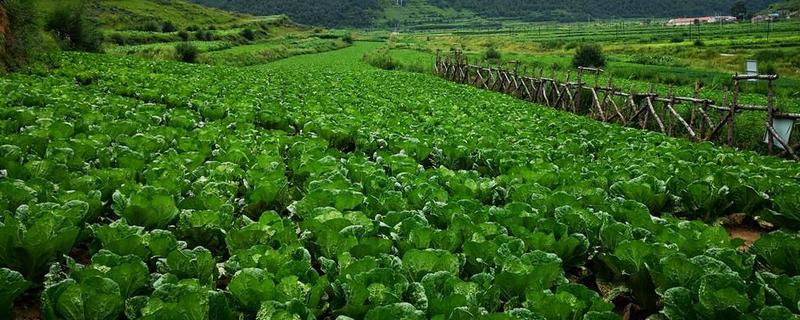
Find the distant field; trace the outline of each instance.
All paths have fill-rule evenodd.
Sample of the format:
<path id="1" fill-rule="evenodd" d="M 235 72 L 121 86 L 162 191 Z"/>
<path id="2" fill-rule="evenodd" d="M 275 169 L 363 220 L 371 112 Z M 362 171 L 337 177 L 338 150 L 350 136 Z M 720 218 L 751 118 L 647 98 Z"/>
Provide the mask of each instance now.
<path id="1" fill-rule="evenodd" d="M 456 49 L 463 50 L 472 63 L 488 64 L 482 55 L 491 46 L 502 53 L 502 61 L 494 61 L 492 65 L 506 65 L 513 61 L 520 61 L 522 70 L 545 70 L 545 75 L 564 80 L 569 72 L 574 76 L 572 59 L 575 49 L 583 43 L 599 43 L 605 49 L 607 64 L 599 82 L 605 85 L 611 76 L 615 85 L 627 91 L 646 92 L 652 85 L 658 93 L 665 94 L 670 90 L 680 96 L 692 96 L 697 80 L 703 85 L 701 96 L 721 102 L 724 97 L 724 89 L 733 87 L 731 75 L 743 72 L 745 60 L 758 59 L 762 73 L 776 72 L 782 76 L 775 84 L 778 110 L 800 112 L 800 21 L 788 21 L 770 24 L 753 24 L 749 23 L 676 27 L 663 27 L 659 21 L 645 26 L 638 21 L 601 22 L 564 24 L 505 22 L 504 28 L 444 30 L 393 34 L 387 44 L 388 54 L 404 70 L 429 72 L 437 49 L 446 55 Z M 737 146 L 757 150 L 763 149 L 763 134 L 765 117 L 764 113 L 748 113 L 738 118 Z M 767 105 L 766 84 L 745 83 L 742 87 L 741 104 Z"/>
<path id="2" fill-rule="evenodd" d="M 337 38 L 333 39 L 326 39 L 314 37 L 308 38 L 288 38 L 276 39 L 260 43 L 233 47 L 228 49 L 211 52 L 201 55 L 199 60 L 204 63 L 219 65 L 244 66 L 261 64 L 293 56 L 305 54 L 324 52 L 344 48 L 350 44 Z"/>

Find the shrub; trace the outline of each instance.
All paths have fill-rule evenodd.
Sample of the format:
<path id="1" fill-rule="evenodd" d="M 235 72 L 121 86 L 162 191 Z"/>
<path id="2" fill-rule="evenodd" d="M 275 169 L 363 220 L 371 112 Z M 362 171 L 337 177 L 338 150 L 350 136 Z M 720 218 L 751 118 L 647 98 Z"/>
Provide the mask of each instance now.
<path id="1" fill-rule="evenodd" d="M 175 46 L 177 56 L 178 60 L 189 63 L 193 63 L 196 62 L 197 57 L 199 53 L 196 46 L 188 42 L 181 42 Z"/>
<path id="2" fill-rule="evenodd" d="M 675 35 L 670 38 L 670 42 L 675 43 L 679 43 L 684 42 L 684 38 L 683 37 L 678 35 Z"/>
<path id="3" fill-rule="evenodd" d="M 149 21 L 144 24 L 140 27 L 141 31 L 152 32 L 160 32 L 162 31 L 161 27 L 157 22 L 153 21 Z"/>
<path id="4" fill-rule="evenodd" d="M 115 33 L 111 35 L 110 39 L 112 43 L 122 46 L 125 45 L 126 41 L 125 37 L 118 33 Z"/>
<path id="5" fill-rule="evenodd" d="M 566 43 L 566 44 L 563 49 L 570 50 L 577 48 L 581 45 L 581 43 L 573 41 Z"/>
<path id="6" fill-rule="evenodd" d="M 51 13 L 46 22 L 46 30 L 54 34 L 56 38 L 60 41 L 61 45 L 64 50 L 72 50 L 94 52 L 101 52 L 102 35 L 84 14 L 84 7 L 80 5 L 76 7 L 63 5 L 57 8 Z"/>
<path id="7" fill-rule="evenodd" d="M 786 52 L 779 50 L 768 49 L 766 50 L 760 50 L 754 55 L 754 59 L 764 62 L 769 61 L 774 61 L 782 59 L 787 56 Z"/>
<path id="8" fill-rule="evenodd" d="M 201 29 L 196 25 L 192 25 L 188 27 L 187 26 L 186 31 L 188 31 L 192 32 L 197 31 Z"/>
<path id="9" fill-rule="evenodd" d="M 633 54 L 627 62 L 638 64 L 647 65 L 670 66 L 677 66 L 678 64 L 674 56 L 668 55 L 651 55 Z"/>
<path id="10" fill-rule="evenodd" d="M 177 31 L 177 29 L 175 25 L 171 22 L 167 21 L 162 24 L 162 29 L 161 27 L 162 32 L 169 33 Z"/>
<path id="11" fill-rule="evenodd" d="M 484 54 L 483 58 L 488 61 L 497 61 L 501 60 L 502 56 L 502 54 L 493 47 L 489 47 Z"/>
<path id="12" fill-rule="evenodd" d="M 759 68 L 759 73 L 761 74 L 772 75 L 777 74 L 777 69 L 774 64 L 770 63 L 765 63 L 767 64 L 762 64 Z"/>
<path id="13" fill-rule="evenodd" d="M 178 32 L 179 39 L 180 37 L 182 41 L 188 41 L 190 37 L 190 34 L 186 31 L 182 31 L 184 30 Z"/>
<path id="14" fill-rule="evenodd" d="M 375 67 L 386 70 L 396 70 L 400 68 L 399 63 L 394 60 L 389 54 L 388 50 L 383 49 L 377 51 L 371 52 L 364 55 L 363 60 L 369 64 Z"/>
<path id="15" fill-rule="evenodd" d="M 544 49 L 559 49 L 563 47 L 564 47 L 565 43 L 563 40 L 546 40 L 548 41 L 544 41 L 539 45 Z"/>
<path id="16" fill-rule="evenodd" d="M 703 47 L 705 46 L 704 42 L 700 39 L 696 39 L 694 42 L 694 46 L 699 47 Z"/>
<path id="17" fill-rule="evenodd" d="M 346 33 L 348 34 L 344 35 L 342 39 L 345 43 L 352 44 L 354 41 L 353 37 L 351 33 Z"/>
<path id="18" fill-rule="evenodd" d="M 24 64 L 29 53 L 36 53 L 38 48 L 33 48 L 38 46 L 40 36 L 38 31 L 39 25 L 37 22 L 36 11 L 32 2 L 25 0 L 8 0 L 4 2 L 0 0 L 3 4 L 0 8 L 1 12 L 5 7 L 5 13 L 8 19 L 8 30 L 11 34 L 6 34 L 0 33 L 0 73 L 4 70 L 14 70 L 20 67 Z"/>
<path id="19" fill-rule="evenodd" d="M 242 30 L 241 35 L 244 38 L 249 41 L 253 41 L 255 38 L 255 34 L 252 29 L 247 28 L 247 29 Z"/>
<path id="20" fill-rule="evenodd" d="M 195 33 L 195 37 L 197 40 L 204 41 L 211 41 L 215 38 L 212 32 L 206 31 L 198 31 Z"/>
<path id="21" fill-rule="evenodd" d="M 601 47 L 595 44 L 586 44 L 588 45 L 583 45 L 578 48 L 573 59 L 573 67 L 595 67 L 597 68 L 605 66 L 605 57 Z"/>

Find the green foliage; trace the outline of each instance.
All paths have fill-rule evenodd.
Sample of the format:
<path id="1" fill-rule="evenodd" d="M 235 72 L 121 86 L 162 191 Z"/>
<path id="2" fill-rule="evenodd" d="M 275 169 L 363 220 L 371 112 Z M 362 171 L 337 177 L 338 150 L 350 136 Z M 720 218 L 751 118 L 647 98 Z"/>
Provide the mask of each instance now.
<path id="1" fill-rule="evenodd" d="M 0 227 L 0 265 L 7 267 L 22 273 L 29 279 L 36 279 L 45 272 L 48 264 L 55 258 L 70 251 L 77 239 L 88 209 L 88 204 L 81 201 L 70 201 L 63 205 L 52 203 L 41 203 L 30 205 L 20 205 L 14 214 L 6 210 L 3 215 L 3 222 Z"/>
<path id="2" fill-rule="evenodd" d="M 572 65 L 575 67 L 591 67 L 600 68 L 605 66 L 605 56 L 602 49 L 599 45 L 593 44 L 586 44 L 579 46 L 573 58 Z"/>
<path id="3" fill-rule="evenodd" d="M 302 24 L 332 27 L 350 26 L 357 27 L 367 27 L 372 24 L 381 8 L 381 3 L 377 0 L 305 1 L 286 2 L 279 0 L 253 1 L 248 0 L 240 1 L 198 0 L 192 0 L 197 3 L 226 10 L 244 12 L 260 16 L 285 14 L 293 20 Z"/>
<path id="4" fill-rule="evenodd" d="M 629 62 L 637 64 L 647 65 L 664 66 L 676 66 L 680 63 L 672 56 L 664 55 L 648 55 L 636 54 L 630 58 Z"/>
<path id="5" fill-rule="evenodd" d="M 484 53 L 483 55 L 483 59 L 487 61 L 495 62 L 495 63 L 501 60 L 502 58 L 502 54 L 493 47 L 489 47 Z"/>
<path id="6" fill-rule="evenodd" d="M 149 32 L 161 32 L 162 30 L 162 26 L 157 22 L 153 21 L 149 21 L 145 23 L 140 27 L 141 32 L 142 31 Z"/>
<path id="7" fill-rule="evenodd" d="M 164 23 L 163 21 L 161 28 L 160 28 L 162 32 L 169 33 L 177 31 L 177 27 L 171 22 L 169 21 L 165 21 Z"/>
<path id="8" fill-rule="evenodd" d="M 408 21 L 423 20 L 418 23 L 437 25 L 436 22 L 449 20 L 455 17 L 473 17 L 477 15 L 486 18 L 511 18 L 526 21 L 585 21 L 588 17 L 601 19 L 655 17 L 700 16 L 707 15 L 711 12 L 728 12 L 734 0 L 686 1 L 667 3 L 640 0 L 630 1 L 612 0 L 592 1 L 580 0 L 560 1 L 559 2 L 540 0 L 521 2 L 513 0 L 502 0 L 489 2 L 480 0 L 426 0 L 409 2 L 401 8 L 427 18 L 424 20 L 412 14 L 404 14 L 404 10 L 398 10 L 396 2 L 375 0 L 319 1 L 300 0 L 289 3 L 276 0 L 264 1 L 242 0 L 192 0 L 197 3 L 223 9 L 261 15 L 286 14 L 294 20 L 304 24 L 337 27 L 341 26 L 368 27 L 379 21 L 388 26 L 393 26 Z M 764 9 L 772 2 L 767 0 L 748 1 L 757 10 Z M 461 11 L 459 15 L 454 15 L 452 11 Z"/>
<path id="9" fill-rule="evenodd" d="M 611 299 L 581 282 L 611 283 L 644 313 L 685 319 L 784 318 L 799 312 L 797 231 L 797 169 L 794 163 L 603 123 L 529 105 L 514 98 L 450 84 L 430 75 L 377 70 L 360 59 L 383 44 L 358 42 L 349 48 L 245 68 L 209 66 L 70 52 L 59 55 L 61 67 L 41 74 L 19 74 L 0 82 L 0 167 L 0 267 L 8 285 L 0 301 L 13 301 L 27 285 L 44 287 L 41 299 L 46 319 L 313 319 L 333 317 L 360 319 L 619 319 Z M 732 212 L 769 219 L 786 230 L 767 232 L 746 252 L 715 220 Z M 50 265 L 46 280 L 25 273 L 40 275 Z M 389 51 L 408 60 L 406 50 Z"/>
<path id="10" fill-rule="evenodd" d="M 99 276 L 92 276 L 80 280 L 66 279 L 48 286 L 42 294 L 42 313 L 45 318 L 73 320 L 86 319 L 104 319 L 109 320 L 118 318 L 124 308 L 124 302 L 120 294 L 119 284 L 110 279 Z"/>
<path id="11" fill-rule="evenodd" d="M 247 28 L 243 30 L 242 30 L 241 34 L 243 38 L 249 41 L 251 41 L 255 39 L 255 34 L 252 29 Z"/>
<path id="12" fill-rule="evenodd" d="M 800 275 L 800 239 L 797 235 L 788 233 L 781 231 L 777 231 L 761 238 L 754 243 L 752 250 L 757 257 L 767 265 L 776 273 L 782 273 L 790 275 Z"/>
<path id="13" fill-rule="evenodd" d="M 748 19 L 750 10 L 747 8 L 747 4 L 745 1 L 741 0 L 736 0 L 731 6 L 730 10 L 730 14 L 735 17 L 743 19 Z"/>
<path id="14" fill-rule="evenodd" d="M 0 72 L 5 71 L 16 71 L 26 64 L 37 55 L 49 52 L 51 49 L 43 44 L 44 40 L 40 30 L 41 26 L 38 13 L 33 2 L 25 0 L 7 0 L 0 3 L 0 15 L 5 15 L 6 19 L 5 24 L 11 34 L 4 34 L 0 35 Z"/>
<path id="15" fill-rule="evenodd" d="M 773 75 L 778 73 L 776 68 L 774 64 L 770 63 L 766 63 L 759 65 L 759 69 L 758 72 L 761 74 Z"/>
<path id="16" fill-rule="evenodd" d="M 182 41 L 188 41 L 190 37 L 190 34 L 186 31 L 184 30 L 182 30 L 178 32 L 178 35 Z"/>
<path id="17" fill-rule="evenodd" d="M 215 260 L 211 252 L 203 247 L 197 247 L 191 250 L 187 249 L 181 249 L 170 252 L 166 258 L 166 265 L 170 273 L 181 279 L 197 279 L 201 285 L 209 285 L 216 281 L 218 271 Z"/>
<path id="18" fill-rule="evenodd" d="M 263 270 L 252 268 L 246 268 L 237 272 L 233 277 L 228 287 L 235 299 L 242 305 L 244 309 L 250 312 L 256 312 L 260 307 L 262 301 L 268 301 L 276 298 L 276 292 L 275 285 L 271 279 L 269 274 Z"/>
<path id="19" fill-rule="evenodd" d="M 363 60 L 368 64 L 377 68 L 385 70 L 396 70 L 400 68 L 400 65 L 392 58 L 387 49 L 383 49 L 376 51 L 367 53 L 363 56 Z"/>
<path id="20" fill-rule="evenodd" d="M 46 19 L 45 29 L 53 34 L 60 41 L 62 49 L 67 50 L 71 50 L 93 52 L 101 52 L 102 35 L 97 27 L 88 17 L 85 9 L 83 5 L 75 5 L 65 4 L 54 9 Z"/>
<path id="21" fill-rule="evenodd" d="M 112 207 L 115 213 L 126 220 L 129 224 L 141 226 L 149 229 L 158 228 L 164 228 L 177 218 L 179 213 L 174 201 L 165 189 L 156 188 L 151 186 L 146 186 L 142 187 L 132 187 L 123 191 L 119 190 L 114 193 Z"/>
<path id="22" fill-rule="evenodd" d="M 182 42 L 175 45 L 176 54 L 179 61 L 190 63 L 195 63 L 199 54 L 197 47 L 190 43 L 186 42 Z"/>
<path id="23" fill-rule="evenodd" d="M 346 33 L 342 38 L 342 40 L 346 43 L 351 44 L 355 41 L 354 40 L 352 33 Z"/>
<path id="24" fill-rule="evenodd" d="M 6 268 L 0 268 L 0 316 L 10 319 L 14 317 L 12 311 L 15 299 L 24 293 L 30 285 L 30 282 L 24 279 L 20 273 Z"/>
<path id="25" fill-rule="evenodd" d="M 79 281 L 97 276 L 107 278 L 113 281 L 118 285 L 120 292 L 120 296 L 124 299 L 133 296 L 149 285 L 150 276 L 148 266 L 137 256 L 133 255 L 121 256 L 105 250 L 102 250 L 93 256 L 90 265 L 84 266 L 76 263 L 70 259 L 68 263 L 71 272 L 70 277 Z"/>
<path id="26" fill-rule="evenodd" d="M 705 45 L 704 41 L 703 41 L 700 39 L 696 39 L 693 44 L 694 44 L 695 47 L 704 47 Z"/>
<path id="27" fill-rule="evenodd" d="M 126 40 L 125 37 L 120 34 L 116 33 L 111 36 L 111 42 L 117 45 L 123 46 L 126 44 Z"/>

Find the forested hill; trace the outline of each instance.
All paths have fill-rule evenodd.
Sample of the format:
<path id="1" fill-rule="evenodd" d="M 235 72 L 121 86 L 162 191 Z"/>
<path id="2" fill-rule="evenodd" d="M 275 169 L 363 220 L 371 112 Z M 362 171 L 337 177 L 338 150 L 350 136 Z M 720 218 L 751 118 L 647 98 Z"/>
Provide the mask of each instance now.
<path id="1" fill-rule="evenodd" d="M 449 7 L 469 9 L 481 15 L 491 17 L 510 17 L 528 20 L 584 20 L 588 18 L 604 18 L 669 17 L 712 15 L 728 15 L 735 0 L 672 0 L 668 1 L 658 0 L 562 0 L 558 1 L 546 0 L 495 0 L 491 1 L 479 0 L 429 0 L 432 4 L 442 7 Z M 749 9 L 755 11 L 765 8 L 771 3 L 778 2 L 774 0 L 746 0 Z"/>
<path id="2" fill-rule="evenodd" d="M 247 0 L 191 0 L 197 3 L 232 11 L 261 15 L 286 14 L 296 22 L 304 24 L 334 27 L 344 26 L 361 27 L 370 27 L 375 18 L 382 12 L 383 8 L 378 0 Z"/>
<path id="3" fill-rule="evenodd" d="M 728 15 L 732 5 L 736 0 L 558 0 L 421 0 L 440 8 L 450 8 L 470 11 L 487 18 L 501 17 L 535 21 L 555 20 L 564 21 L 577 21 L 592 18 L 609 18 L 666 17 L 709 15 Z M 362 27 L 374 25 L 387 9 L 402 2 L 412 2 L 400 0 L 273 0 L 191 0 L 198 3 L 229 10 L 261 15 L 286 14 L 296 21 L 304 24 L 328 26 L 349 26 Z M 745 0 L 749 9 L 755 12 L 763 9 L 778 0 Z"/>

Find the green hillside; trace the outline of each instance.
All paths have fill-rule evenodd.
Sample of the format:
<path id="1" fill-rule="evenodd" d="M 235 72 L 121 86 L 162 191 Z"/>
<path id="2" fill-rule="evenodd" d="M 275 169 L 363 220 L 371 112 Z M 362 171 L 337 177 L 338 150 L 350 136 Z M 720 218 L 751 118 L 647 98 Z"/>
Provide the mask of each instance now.
<path id="1" fill-rule="evenodd" d="M 774 4 L 770 6 L 769 11 L 785 11 L 794 16 L 797 16 L 800 11 L 800 0 L 786 0 L 781 2 Z"/>
<path id="2" fill-rule="evenodd" d="M 395 27 L 399 25 L 440 23 L 445 21 L 460 23 L 475 21 L 475 17 L 490 18 L 507 18 L 530 21 L 584 21 L 588 19 L 613 18 L 666 17 L 728 14 L 735 0 L 712 0 L 708 1 L 694 0 L 664 1 L 632 0 L 577 0 L 557 1 L 535 0 L 527 1 L 509 0 L 486 1 L 482 0 L 299 0 L 290 2 L 277 0 L 191 0 L 197 3 L 235 11 L 259 15 L 278 14 L 286 14 L 300 23 L 329 26 L 384 27 Z M 746 6 L 753 12 L 764 9 L 777 0 L 746 0 Z"/>
<path id="3" fill-rule="evenodd" d="M 533 21 L 545 21 L 549 20 L 568 21 L 578 21 L 590 19 L 607 18 L 672 17 L 715 15 L 729 15 L 735 0 L 687 0 L 665 1 L 637 0 L 564 0 L 560 1 L 540 0 L 521 1 L 515 0 L 497 0 L 489 2 L 482 0 L 428 0 L 439 7 L 450 8 L 467 9 L 487 17 L 516 18 Z M 746 6 L 750 11 L 764 9 L 771 3 L 778 2 L 774 0 L 745 0 Z"/>
<path id="4" fill-rule="evenodd" d="M 137 29 L 148 23 L 154 22 L 159 23 L 168 21 L 180 28 L 196 25 L 203 26 L 223 24 L 235 22 L 245 17 L 245 15 L 233 13 L 214 8 L 204 6 L 183 0 L 89 0 L 84 2 L 91 16 L 95 18 L 102 27 L 121 30 L 128 29 Z M 76 3 L 76 0 L 35 0 L 39 9 L 43 12 L 47 12 L 58 6 Z"/>
<path id="5" fill-rule="evenodd" d="M 115 28 L 125 28 L 133 24 L 139 24 L 149 21 L 169 21 L 180 27 L 192 25 L 206 25 L 230 23 L 239 20 L 242 16 L 220 10 L 199 5 L 182 0 L 103 0 L 94 2 L 93 9 L 104 26 Z"/>
<path id="6" fill-rule="evenodd" d="M 369 27 L 381 15 L 383 8 L 379 0 L 325 0 L 319 1 L 303 0 L 297 1 L 275 0 L 191 0 L 197 3 L 220 8 L 227 10 L 242 12 L 259 15 L 265 15 L 286 14 L 299 23 L 312 25 Z"/>
<path id="7" fill-rule="evenodd" d="M 468 21 L 475 23 L 486 22 L 469 10 L 459 10 L 451 8 L 442 8 L 432 5 L 426 0 L 404 0 L 401 6 L 396 0 L 382 0 L 381 4 L 384 9 L 375 21 L 374 24 L 379 27 L 398 28 L 409 26 L 431 25 L 444 24 L 451 24 L 455 22 Z"/>

